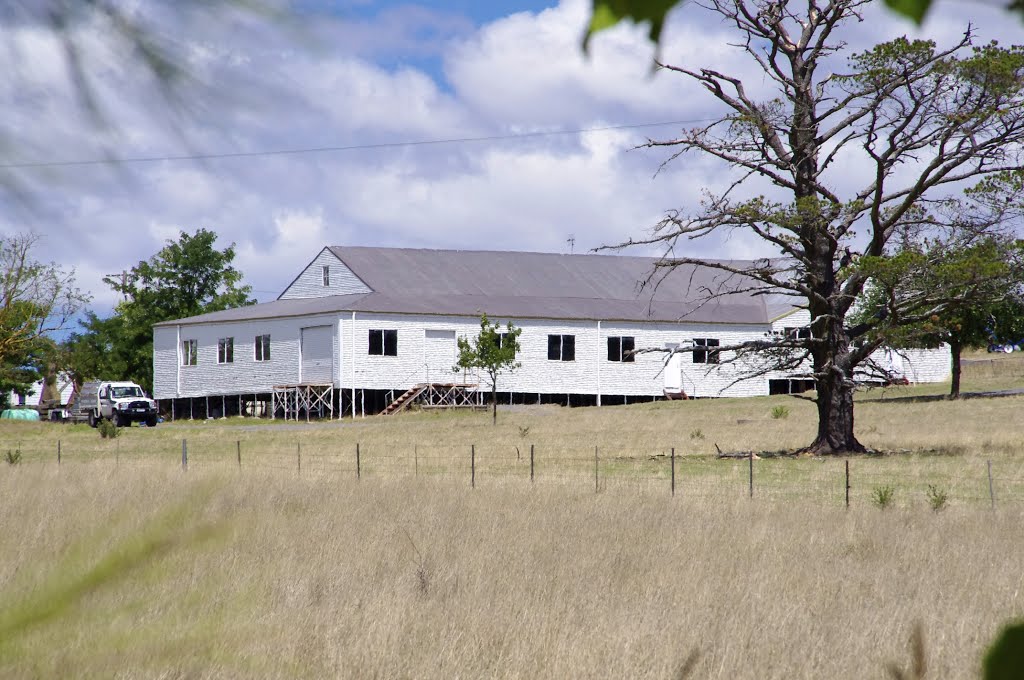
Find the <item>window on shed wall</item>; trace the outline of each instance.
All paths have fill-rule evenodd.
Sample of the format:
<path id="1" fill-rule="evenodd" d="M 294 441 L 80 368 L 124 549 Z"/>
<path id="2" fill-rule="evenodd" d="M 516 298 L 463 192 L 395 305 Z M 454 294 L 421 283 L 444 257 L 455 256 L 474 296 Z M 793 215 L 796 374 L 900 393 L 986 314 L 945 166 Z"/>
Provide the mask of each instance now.
<path id="1" fill-rule="evenodd" d="M 229 337 L 227 338 L 222 338 L 218 340 L 218 364 L 233 363 L 233 337 Z"/>
<path id="2" fill-rule="evenodd" d="M 509 342 L 508 337 L 509 339 L 509 333 L 497 333 L 497 343 L 499 349 L 505 346 Z"/>
<path id="3" fill-rule="evenodd" d="M 608 361 L 623 362 L 635 362 L 635 355 L 630 353 L 635 349 L 635 339 L 631 336 L 610 336 L 607 338 L 608 352 L 607 356 Z"/>
<path id="4" fill-rule="evenodd" d="M 322 268 L 322 281 L 324 287 L 330 287 L 330 266 L 325 264 Z"/>
<path id="5" fill-rule="evenodd" d="M 548 359 L 558 361 L 575 361 L 575 335 L 548 335 Z"/>
<path id="6" fill-rule="evenodd" d="M 181 358 L 183 366 L 192 366 L 197 365 L 197 340 L 193 339 L 182 340 L 182 349 Z"/>
<path id="7" fill-rule="evenodd" d="M 254 360 L 258 362 L 269 361 L 271 357 L 271 347 L 270 340 L 271 336 L 267 334 L 255 336 L 254 349 Z"/>
<path id="8" fill-rule="evenodd" d="M 387 356 L 397 356 L 397 330 L 393 329 L 369 329 L 368 346 L 368 354 L 372 355 Z"/>
<path id="9" fill-rule="evenodd" d="M 720 353 L 716 350 L 705 350 L 695 349 L 693 352 L 693 363 L 716 364 L 720 364 Z M 719 347 L 721 342 L 717 339 L 707 339 L 695 338 L 692 343 L 696 347 Z"/>

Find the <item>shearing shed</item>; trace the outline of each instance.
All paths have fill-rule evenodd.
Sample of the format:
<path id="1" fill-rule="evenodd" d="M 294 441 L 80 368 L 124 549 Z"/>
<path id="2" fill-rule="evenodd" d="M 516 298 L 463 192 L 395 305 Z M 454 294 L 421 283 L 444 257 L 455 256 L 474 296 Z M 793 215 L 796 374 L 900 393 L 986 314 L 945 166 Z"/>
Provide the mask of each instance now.
<path id="1" fill-rule="evenodd" d="M 154 396 L 174 417 L 215 417 L 235 414 L 333 417 L 388 412 L 418 396 L 424 407 L 478 404 L 486 388 L 478 376 L 455 371 L 457 338 L 477 335 L 481 315 L 522 328 L 518 371 L 500 378 L 498 388 L 501 403 L 553 403 L 598 406 L 668 398 L 735 397 L 802 391 L 810 386 L 806 370 L 778 371 L 715 349 L 774 334 L 807 332 L 808 312 L 757 291 L 736 276 L 709 267 L 681 266 L 652 281 L 656 258 L 631 256 L 330 246 L 323 248 L 273 302 L 160 323 L 154 326 Z M 875 361 L 891 379 L 935 383 L 949 378 L 949 349 L 880 352 Z M 732 293 L 709 296 L 709 291 Z"/>

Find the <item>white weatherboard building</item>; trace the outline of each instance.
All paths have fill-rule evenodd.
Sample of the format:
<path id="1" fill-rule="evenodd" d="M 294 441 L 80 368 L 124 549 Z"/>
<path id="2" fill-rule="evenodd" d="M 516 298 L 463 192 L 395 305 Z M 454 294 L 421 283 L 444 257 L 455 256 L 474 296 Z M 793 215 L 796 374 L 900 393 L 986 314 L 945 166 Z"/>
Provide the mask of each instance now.
<path id="1" fill-rule="evenodd" d="M 641 287 L 655 265 L 652 257 L 345 247 L 325 247 L 275 301 L 154 325 L 154 396 L 179 417 L 252 413 L 270 403 L 277 415 L 296 415 L 300 410 L 352 415 L 379 412 L 401 393 L 419 384 L 480 383 L 476 376 L 453 372 L 458 337 L 478 334 L 480 314 L 521 327 L 519 370 L 499 378 L 498 390 L 503 403 L 613 404 L 672 396 L 707 397 L 764 395 L 807 388 L 806 376 L 769 371 L 753 379 L 739 380 L 751 368 L 711 349 L 807 326 L 808 312 L 747 292 L 707 300 L 707 291 L 740 289 L 736 277 L 711 268 L 678 267 L 655 286 Z M 879 353 L 880 364 L 911 382 L 943 381 L 949 378 L 949 353 L 947 349 Z M 692 353 L 628 353 L 631 349 L 684 347 L 709 346 Z M 295 401 L 295 393 L 313 393 L 311 402 Z"/>

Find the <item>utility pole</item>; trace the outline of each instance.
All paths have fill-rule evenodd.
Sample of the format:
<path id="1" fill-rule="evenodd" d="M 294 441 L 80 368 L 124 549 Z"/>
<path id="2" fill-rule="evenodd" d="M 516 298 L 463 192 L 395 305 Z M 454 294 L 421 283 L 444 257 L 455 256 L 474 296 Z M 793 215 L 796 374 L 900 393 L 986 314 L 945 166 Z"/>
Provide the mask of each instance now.
<path id="1" fill-rule="evenodd" d="M 104 279 L 115 279 L 120 278 L 122 296 L 124 301 L 127 301 L 127 287 L 128 273 L 125 269 L 119 274 L 115 273 L 105 275 Z"/>

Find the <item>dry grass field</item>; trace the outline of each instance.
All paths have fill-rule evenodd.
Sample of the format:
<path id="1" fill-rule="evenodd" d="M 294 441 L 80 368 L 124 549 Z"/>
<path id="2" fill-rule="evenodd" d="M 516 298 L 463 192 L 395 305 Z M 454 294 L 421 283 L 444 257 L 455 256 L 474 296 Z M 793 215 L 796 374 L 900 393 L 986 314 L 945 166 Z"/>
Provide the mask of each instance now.
<path id="1" fill-rule="evenodd" d="M 767 458 L 754 461 L 755 495 L 748 498 L 748 461 L 714 458 L 716 443 L 723 451 L 778 450 L 808 443 L 814 427 L 812 402 L 792 397 L 664 403 L 597 409 L 526 408 L 502 411 L 496 428 L 485 414 L 414 413 L 388 419 L 281 425 L 242 420 L 164 424 L 154 430 L 132 428 L 111 442 L 85 426 L 11 423 L 0 425 L 0 453 L 21 451 L 20 465 L 0 464 L 3 528 L 0 532 L 0 677 L 233 678 L 473 678 L 676 677 L 691 658 L 690 678 L 887 678 L 886 664 L 909 665 L 908 639 L 918 623 L 924 634 L 929 678 L 977 678 L 982 651 L 1006 622 L 1024 617 L 1024 423 L 1024 395 L 941 401 L 941 386 L 870 391 L 859 396 L 857 428 L 866 444 L 895 454 L 852 459 L 852 507 L 844 508 L 842 460 Z M 979 391 L 1021 385 L 1024 360 L 981 356 L 964 387 Z M 669 448 L 679 454 L 677 496 L 669 496 Z M 894 506 L 883 510 L 871 501 L 885 485 L 893 488 Z M 928 487 L 948 494 L 944 510 L 931 510 Z M 470 488 L 469 446 L 477 447 L 477 488 Z M 987 463 L 992 462 L 996 507 L 989 506 Z M 536 448 L 536 483 L 529 483 L 529 445 Z M 189 447 L 189 471 L 180 467 L 182 439 Z M 361 479 L 356 479 L 354 449 L 359 443 Z M 595 494 L 593 447 L 600 451 Z"/>

